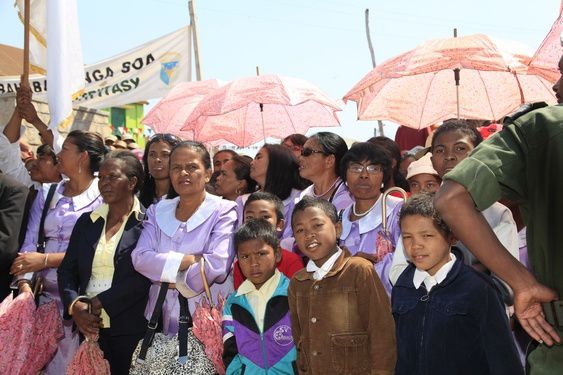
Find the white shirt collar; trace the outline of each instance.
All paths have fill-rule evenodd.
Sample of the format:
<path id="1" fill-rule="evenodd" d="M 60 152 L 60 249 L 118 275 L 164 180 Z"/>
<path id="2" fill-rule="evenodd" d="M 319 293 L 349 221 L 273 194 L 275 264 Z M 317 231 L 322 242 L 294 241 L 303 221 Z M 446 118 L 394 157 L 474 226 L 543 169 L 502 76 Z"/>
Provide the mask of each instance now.
<path id="1" fill-rule="evenodd" d="M 372 231 L 382 223 L 382 208 L 381 203 L 383 194 L 382 193 L 376 202 L 375 206 L 366 216 L 362 217 L 356 221 L 358 224 L 360 234 L 363 234 Z M 350 219 L 350 214 L 352 210 L 353 204 L 345 209 L 342 216 L 342 231 L 341 238 L 343 239 L 347 238 L 351 230 L 353 222 Z M 391 216 L 393 209 L 402 202 L 402 199 L 390 196 L 388 196 L 386 201 L 387 213 L 387 219 Z"/>
<path id="2" fill-rule="evenodd" d="M 77 211 L 81 210 L 89 205 L 97 199 L 100 195 L 98 184 L 98 179 L 96 176 L 92 181 L 90 185 L 85 191 L 80 194 L 73 197 L 69 197 L 73 204 L 74 210 Z M 63 180 L 59 182 L 52 200 L 49 207 L 50 209 L 54 208 L 59 200 L 65 196 L 63 194 L 64 190 L 64 186 L 69 180 Z"/>
<path id="3" fill-rule="evenodd" d="M 159 227 L 167 236 L 172 237 L 182 223 L 182 222 L 175 218 L 175 211 L 181 197 L 177 197 L 172 199 L 164 199 L 157 203 L 155 210 L 156 221 Z M 193 230 L 205 222 L 212 214 L 218 206 L 222 198 L 208 193 L 206 193 L 204 200 L 194 213 L 185 223 L 188 232 Z"/>
<path id="4" fill-rule="evenodd" d="M 339 248 L 338 248 L 337 252 L 330 257 L 320 268 L 311 260 L 308 261 L 306 269 L 308 273 L 313 273 L 313 279 L 318 281 L 322 279 L 330 272 L 338 258 L 343 251 Z"/>
<path id="5" fill-rule="evenodd" d="M 434 286 L 439 284 L 443 282 L 453 266 L 455 262 L 456 258 L 454 254 L 450 252 L 450 261 L 445 264 L 432 276 L 425 271 L 417 269 L 415 270 L 413 278 L 413 283 L 416 289 L 418 289 L 424 281 L 427 292 L 429 292 Z"/>

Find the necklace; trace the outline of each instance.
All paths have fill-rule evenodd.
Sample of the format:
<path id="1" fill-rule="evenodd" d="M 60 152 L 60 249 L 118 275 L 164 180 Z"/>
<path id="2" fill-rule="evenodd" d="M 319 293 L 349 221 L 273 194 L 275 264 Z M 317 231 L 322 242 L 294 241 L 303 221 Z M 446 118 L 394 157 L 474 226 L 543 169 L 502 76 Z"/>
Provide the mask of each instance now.
<path id="1" fill-rule="evenodd" d="M 316 198 L 320 198 L 324 196 L 330 192 L 340 180 L 340 179 L 338 176 L 337 178 L 329 188 L 324 193 L 320 194 L 316 194 L 315 192 L 314 185 L 313 188 L 312 195 Z"/>
<path id="2" fill-rule="evenodd" d="M 360 214 L 356 212 L 356 203 L 353 204 L 352 209 L 353 215 L 357 217 L 363 217 L 367 215 L 367 214 L 373 210 L 376 205 L 378 201 L 377 199 L 376 202 L 367 210 L 363 213 Z"/>

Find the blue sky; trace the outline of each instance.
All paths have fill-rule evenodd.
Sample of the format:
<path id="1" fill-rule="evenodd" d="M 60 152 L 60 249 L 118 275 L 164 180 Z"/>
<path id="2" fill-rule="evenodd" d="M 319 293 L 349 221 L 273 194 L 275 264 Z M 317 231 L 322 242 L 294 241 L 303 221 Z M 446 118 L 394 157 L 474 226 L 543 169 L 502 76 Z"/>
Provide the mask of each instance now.
<path id="1" fill-rule="evenodd" d="M 369 7 L 371 34 L 378 63 L 413 48 L 428 39 L 449 37 L 456 26 L 460 35 L 483 33 L 498 38 L 517 41 L 528 45 L 532 51 L 540 44 L 558 15 L 560 0 L 540 0 L 535 2 L 520 0 L 475 0 L 471 1 L 443 0 L 395 0 L 391 1 L 319 0 L 196 0 L 196 8 L 204 78 L 234 79 L 255 74 L 255 67 L 259 65 L 261 74 L 272 73 L 299 77 L 311 81 L 335 98 L 340 98 L 371 69 L 371 61 L 365 35 L 364 10 Z M 83 54 L 85 63 L 93 63 L 124 51 L 175 30 L 189 22 L 187 1 L 181 0 L 80 0 L 78 4 Z M 0 0 L 0 43 L 23 47 L 23 29 L 10 0 Z M 348 138 L 363 140 L 373 135 L 375 122 L 356 121 L 355 103 L 349 103 L 340 117 L 343 128 L 329 128 Z M 386 135 L 393 136 L 396 126 L 386 122 Z"/>

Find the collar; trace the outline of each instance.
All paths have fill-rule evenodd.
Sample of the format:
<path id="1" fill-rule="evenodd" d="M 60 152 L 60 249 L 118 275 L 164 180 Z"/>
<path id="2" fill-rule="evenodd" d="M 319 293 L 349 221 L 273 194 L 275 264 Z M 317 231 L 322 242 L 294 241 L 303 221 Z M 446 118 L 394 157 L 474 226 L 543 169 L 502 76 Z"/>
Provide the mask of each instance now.
<path id="1" fill-rule="evenodd" d="M 157 203 L 155 210 L 156 221 L 159 227 L 167 236 L 172 237 L 183 222 L 179 221 L 175 216 L 175 211 L 181 197 L 177 197 L 172 199 L 164 199 Z M 206 193 L 204 200 L 202 203 L 193 214 L 185 223 L 188 232 L 193 230 L 205 222 L 209 218 L 219 205 L 222 198 L 208 193 Z"/>
<path id="2" fill-rule="evenodd" d="M 434 276 L 431 276 L 428 272 L 421 270 L 417 268 L 414 272 L 413 280 L 413 284 L 416 289 L 418 289 L 424 281 L 427 292 L 431 290 L 434 285 L 441 284 L 446 278 L 446 277 L 452 268 L 456 260 L 456 256 L 452 253 L 450 253 L 450 260 L 445 264 L 436 272 Z"/>
<path id="3" fill-rule="evenodd" d="M 102 217 L 104 221 L 107 221 L 107 216 L 109 212 L 109 204 L 104 203 L 99 206 L 90 214 L 90 218 L 93 223 Z M 134 200 L 132 208 L 126 216 L 130 217 L 132 213 L 135 213 L 135 218 L 136 216 L 137 221 L 141 221 L 141 206 L 138 198 L 134 195 Z"/>
<path id="4" fill-rule="evenodd" d="M 357 220 L 359 228 L 359 233 L 362 234 L 372 231 L 382 224 L 382 200 L 383 194 L 381 194 L 375 204 L 375 207 L 366 215 Z M 353 204 L 345 209 L 342 216 L 342 233 L 340 238 L 347 238 L 354 222 L 350 221 L 350 214 L 352 210 Z M 390 196 L 388 196 L 386 200 L 387 214 L 387 218 L 389 218 L 396 206 L 402 202 L 402 199 Z"/>
<path id="5" fill-rule="evenodd" d="M 273 291 L 278 284 L 280 279 L 281 275 L 278 269 L 276 267 L 274 274 L 262 285 L 260 289 L 257 289 L 253 283 L 247 278 L 239 287 L 236 292 L 236 296 L 245 295 L 254 292 L 266 291 L 271 290 Z"/>
<path id="6" fill-rule="evenodd" d="M 90 185 L 85 191 L 78 195 L 73 197 L 68 197 L 72 202 L 75 211 L 81 210 L 88 206 L 100 196 L 98 185 L 98 179 L 96 176 L 92 181 Z M 58 183 L 57 188 L 54 195 L 49 207 L 50 209 L 54 208 L 60 199 L 65 198 L 64 194 L 64 187 L 68 180 L 63 180 Z"/>
<path id="7" fill-rule="evenodd" d="M 308 273 L 312 273 L 313 280 L 320 280 L 324 278 L 331 270 L 338 259 L 342 253 L 342 250 L 338 247 L 337 250 L 320 268 L 315 264 L 313 260 L 309 260 L 307 264 L 306 269 Z"/>
<path id="8" fill-rule="evenodd" d="M 299 198 L 302 192 L 303 191 L 298 190 L 293 188 L 290 193 L 289 197 L 282 201 L 285 208 L 286 207 L 292 203 L 294 204 L 300 200 Z"/>
<path id="9" fill-rule="evenodd" d="M 332 268 L 324 278 L 330 277 L 340 272 L 350 258 L 351 254 L 347 248 L 343 246 L 344 247 L 339 248 L 341 251 L 340 255 L 337 259 Z M 295 273 L 292 279 L 294 278 L 299 281 L 309 280 L 313 279 L 313 273 L 308 272 L 306 268 L 305 268 Z"/>

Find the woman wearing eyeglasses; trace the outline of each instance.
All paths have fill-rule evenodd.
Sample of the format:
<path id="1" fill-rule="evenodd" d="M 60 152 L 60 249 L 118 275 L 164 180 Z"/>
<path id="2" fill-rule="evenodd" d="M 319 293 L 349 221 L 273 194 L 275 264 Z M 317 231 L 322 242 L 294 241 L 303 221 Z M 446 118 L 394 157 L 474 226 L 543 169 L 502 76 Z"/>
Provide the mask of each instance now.
<path id="1" fill-rule="evenodd" d="M 341 244 L 347 247 L 352 255 L 359 255 L 375 261 L 377 236 L 382 229 L 382 196 L 383 188 L 392 174 L 392 163 L 391 158 L 384 148 L 371 143 L 363 142 L 353 145 L 343 158 L 341 164 L 342 174 L 348 187 L 354 198 L 355 202 L 348 206 L 342 213 L 342 225 Z M 400 231 L 398 218 L 402 202 L 400 198 L 388 196 L 385 201 L 387 210 L 386 216 L 393 246 L 398 247 L 402 246 L 399 241 Z M 389 294 L 391 290 L 388 274 L 392 261 L 392 252 L 376 264 L 376 270 Z"/>
<path id="2" fill-rule="evenodd" d="M 299 172 L 302 177 L 314 183 L 302 192 L 301 197 L 308 195 L 327 200 L 333 203 L 338 212 L 353 203 L 353 198 L 344 182 L 339 175 L 339 169 L 341 160 L 348 150 L 348 148 L 344 140 L 336 134 L 329 132 L 319 132 L 309 138 L 305 144 L 299 158 L 300 167 Z"/>
<path id="3" fill-rule="evenodd" d="M 143 156 L 143 163 L 145 176 L 143 188 L 140 192 L 139 199 L 143 206 L 147 207 L 165 197 L 170 188 L 169 165 L 169 158 L 172 148 L 182 140 L 176 136 L 168 133 L 163 134 L 156 134 L 150 138 L 149 142 L 147 142 Z"/>

